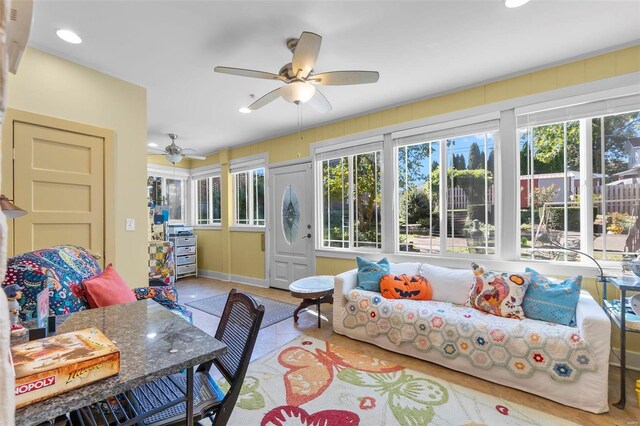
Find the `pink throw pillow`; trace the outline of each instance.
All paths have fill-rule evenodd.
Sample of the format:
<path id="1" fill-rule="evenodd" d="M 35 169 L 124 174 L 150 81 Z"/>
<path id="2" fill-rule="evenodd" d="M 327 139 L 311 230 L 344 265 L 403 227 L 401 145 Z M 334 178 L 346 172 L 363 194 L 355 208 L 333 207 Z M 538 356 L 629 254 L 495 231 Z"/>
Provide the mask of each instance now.
<path id="1" fill-rule="evenodd" d="M 119 274 L 115 270 L 110 263 L 101 274 L 93 278 L 86 280 L 83 282 L 87 298 L 90 308 L 96 308 L 132 302 L 137 300 L 134 293 L 127 285 Z"/>

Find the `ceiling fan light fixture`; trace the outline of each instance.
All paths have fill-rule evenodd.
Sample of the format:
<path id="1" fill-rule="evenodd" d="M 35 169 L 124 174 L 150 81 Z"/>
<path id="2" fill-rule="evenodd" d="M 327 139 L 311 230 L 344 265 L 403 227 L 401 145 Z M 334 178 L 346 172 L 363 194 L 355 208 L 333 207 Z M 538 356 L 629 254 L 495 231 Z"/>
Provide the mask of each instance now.
<path id="1" fill-rule="evenodd" d="M 290 83 L 282 87 L 281 91 L 281 95 L 286 101 L 297 104 L 301 103 L 305 103 L 309 101 L 315 94 L 316 90 L 315 86 L 309 83 L 305 82 L 298 82 L 300 81 Z"/>
<path id="2" fill-rule="evenodd" d="M 167 154 L 165 157 L 167 160 L 168 161 L 174 164 L 179 162 L 182 160 L 183 156 L 182 154 Z"/>
<path id="3" fill-rule="evenodd" d="M 521 6 L 529 2 L 531 0 L 505 0 L 505 6 L 508 8 L 516 8 Z"/>

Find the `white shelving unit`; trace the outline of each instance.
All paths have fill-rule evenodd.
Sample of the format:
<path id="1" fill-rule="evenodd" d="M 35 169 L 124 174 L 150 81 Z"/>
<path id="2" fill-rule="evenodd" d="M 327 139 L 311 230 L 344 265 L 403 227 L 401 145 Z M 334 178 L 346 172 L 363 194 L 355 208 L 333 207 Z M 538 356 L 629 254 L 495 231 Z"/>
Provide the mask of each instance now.
<path id="1" fill-rule="evenodd" d="M 197 276 L 198 269 L 197 264 L 197 236 L 194 235 L 190 236 L 182 236 L 170 237 L 169 240 L 173 242 L 176 265 L 175 269 L 176 273 L 176 280 L 188 276 Z"/>

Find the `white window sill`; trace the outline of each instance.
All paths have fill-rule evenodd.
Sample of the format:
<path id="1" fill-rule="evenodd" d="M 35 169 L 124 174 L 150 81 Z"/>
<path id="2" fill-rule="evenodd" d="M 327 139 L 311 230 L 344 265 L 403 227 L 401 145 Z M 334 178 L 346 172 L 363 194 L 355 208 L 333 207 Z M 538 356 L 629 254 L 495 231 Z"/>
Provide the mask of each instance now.
<path id="1" fill-rule="evenodd" d="M 229 227 L 229 230 L 233 232 L 265 232 L 266 228 L 265 226 L 259 226 L 239 225 L 233 225 Z"/>
<path id="2" fill-rule="evenodd" d="M 315 250 L 315 255 L 319 257 L 349 259 L 354 259 L 358 256 L 365 257 L 377 261 L 385 257 L 392 263 L 406 262 L 427 263 L 439 266 L 464 269 L 471 269 L 471 263 L 475 262 L 498 272 L 523 272 L 527 266 L 542 274 L 558 276 L 581 275 L 587 277 L 594 278 L 600 273 L 593 261 L 583 262 L 544 261 L 527 259 L 517 260 L 497 260 L 495 256 L 469 255 L 464 257 L 456 256 L 445 256 L 396 253 L 385 253 L 377 251 L 357 251 L 345 249 L 327 249 L 321 248 Z M 617 276 L 622 274 L 621 265 L 616 262 L 604 262 L 599 262 L 604 270 L 605 274 Z"/>
<path id="3" fill-rule="evenodd" d="M 220 224 L 215 224 L 211 225 L 193 225 L 193 229 L 196 230 L 220 230 L 222 229 L 222 225 Z"/>

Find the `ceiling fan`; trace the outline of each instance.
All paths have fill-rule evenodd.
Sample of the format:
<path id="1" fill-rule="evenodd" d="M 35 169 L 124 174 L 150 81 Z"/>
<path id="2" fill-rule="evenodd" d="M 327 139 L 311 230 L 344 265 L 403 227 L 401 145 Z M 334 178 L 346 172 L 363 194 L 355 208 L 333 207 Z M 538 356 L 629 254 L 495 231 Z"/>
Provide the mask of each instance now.
<path id="1" fill-rule="evenodd" d="M 249 110 L 256 110 L 281 97 L 287 101 L 297 105 L 307 103 L 322 113 L 330 111 L 332 107 L 328 100 L 315 86 L 320 85 L 349 85 L 375 83 L 379 78 L 379 73 L 375 71 L 337 71 L 314 74 L 314 67 L 321 47 L 322 37 L 317 34 L 304 31 L 299 38 L 289 38 L 286 43 L 287 47 L 293 54 L 292 61 L 281 68 L 278 74 L 247 69 L 218 66 L 213 69 L 217 72 L 239 76 L 281 81 L 284 85 L 268 93 L 249 105 Z"/>
<path id="2" fill-rule="evenodd" d="M 151 155 L 164 155 L 167 160 L 168 161 L 174 164 L 178 163 L 184 158 L 188 158 L 198 160 L 205 160 L 207 157 L 196 155 L 186 154 L 182 151 L 193 150 L 192 148 L 182 148 L 175 144 L 175 140 L 179 137 L 175 134 L 171 133 L 168 135 L 172 141 L 170 145 L 166 146 L 163 150 L 151 148 L 153 150 L 158 151 L 162 151 Z"/>

